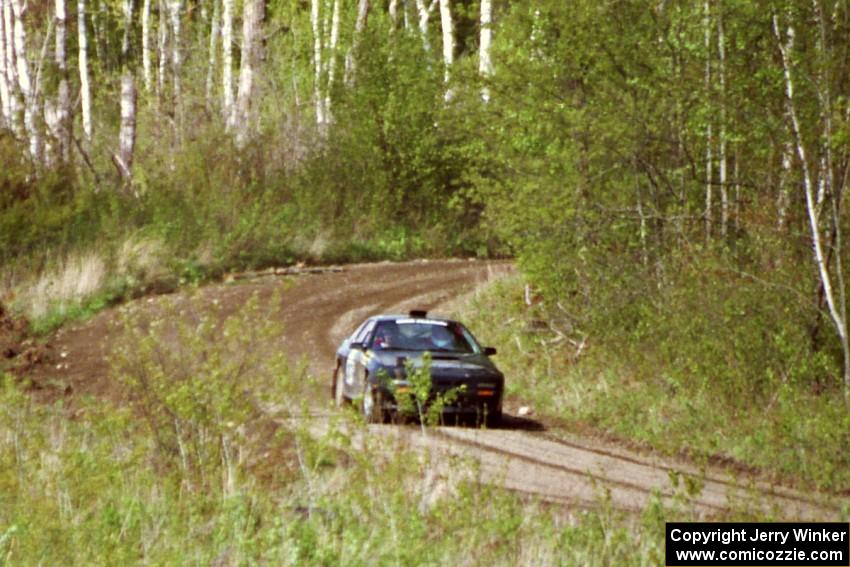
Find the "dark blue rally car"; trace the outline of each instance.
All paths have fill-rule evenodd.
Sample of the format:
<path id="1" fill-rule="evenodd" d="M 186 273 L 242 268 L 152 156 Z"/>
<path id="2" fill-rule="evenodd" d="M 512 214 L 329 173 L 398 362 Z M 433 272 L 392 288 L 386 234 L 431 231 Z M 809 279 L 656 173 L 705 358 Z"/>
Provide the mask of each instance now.
<path id="1" fill-rule="evenodd" d="M 337 351 L 332 390 L 337 407 L 356 399 L 367 422 L 386 422 L 400 411 L 395 394 L 411 389 L 406 377 L 407 367 L 421 367 L 426 351 L 431 357 L 431 397 L 451 391 L 455 394 L 444 408 L 442 413 L 485 419 L 488 426 L 495 426 L 501 420 L 504 377 L 488 357 L 497 353 L 493 347 L 481 347 L 467 328 L 457 321 L 428 317 L 426 311 L 412 311 L 407 315 L 381 315 L 368 318 L 349 337 L 345 338 Z"/>

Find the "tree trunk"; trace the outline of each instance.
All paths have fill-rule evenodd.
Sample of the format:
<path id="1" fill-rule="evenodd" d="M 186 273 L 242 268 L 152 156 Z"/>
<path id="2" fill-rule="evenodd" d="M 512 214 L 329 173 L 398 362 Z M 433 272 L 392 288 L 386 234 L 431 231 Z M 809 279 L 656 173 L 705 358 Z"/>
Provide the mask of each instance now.
<path id="1" fill-rule="evenodd" d="M 143 77 L 144 84 L 146 92 L 150 92 L 152 87 L 152 72 L 151 59 L 150 36 L 150 24 L 151 0 L 144 0 L 142 11 L 142 55 Z"/>
<path id="2" fill-rule="evenodd" d="M 66 54 L 67 22 L 67 13 L 66 0 L 55 0 L 56 37 L 55 46 L 55 61 L 60 78 L 57 95 L 56 105 L 56 120 L 54 130 L 54 135 L 58 142 L 58 154 L 62 163 L 67 163 L 70 159 L 71 133 L 71 105 Z"/>
<path id="3" fill-rule="evenodd" d="M 444 81 L 448 86 L 451 76 L 451 68 L 453 64 L 455 44 L 454 39 L 454 29 L 452 16 L 450 8 L 450 0 L 439 0 L 441 21 L 442 39 L 442 48 L 444 68 Z M 447 100 L 451 97 L 451 90 L 447 89 L 445 96 Z"/>
<path id="4" fill-rule="evenodd" d="M 29 142 L 29 152 L 33 160 L 37 162 L 41 161 L 41 137 L 36 119 L 37 115 L 37 105 L 36 94 L 32 80 L 28 61 L 26 32 L 24 24 L 24 18 L 26 7 L 20 0 L 11 0 L 14 23 L 14 48 L 18 85 L 24 101 L 24 126 Z"/>
<path id="5" fill-rule="evenodd" d="M 80 96 L 82 112 L 82 119 L 84 135 L 87 141 L 91 143 L 92 135 L 91 102 L 91 98 L 88 69 L 88 47 L 86 27 L 86 9 L 85 0 L 78 0 L 77 6 L 78 14 L 78 62 L 80 78 Z"/>
<path id="6" fill-rule="evenodd" d="M 339 36 L 340 6 L 339 0 L 333 0 L 332 19 L 328 49 L 328 69 L 327 86 L 325 91 L 324 110 L 325 119 L 327 123 L 332 122 L 331 95 L 335 80 L 337 53 L 337 48 Z"/>
<path id="7" fill-rule="evenodd" d="M 2 120 L 0 123 L 0 127 L 7 127 L 11 129 L 13 123 L 13 119 L 11 109 L 9 84 L 7 70 L 6 41 L 3 11 L 5 4 L 5 0 L 0 0 L 0 112 L 2 112 Z"/>
<path id="8" fill-rule="evenodd" d="M 850 345 L 847 332 L 845 291 L 844 287 L 840 245 L 840 224 L 837 220 L 837 203 L 833 200 L 833 212 L 835 236 L 834 255 L 838 280 L 838 291 L 840 303 L 836 300 L 832 277 L 829 272 L 829 261 L 825 255 L 822 240 L 820 223 L 814 185 L 803 135 L 795 104 L 791 54 L 794 45 L 795 31 L 792 25 L 788 24 L 784 42 L 777 17 L 773 15 L 773 26 L 782 58 L 786 96 L 787 114 L 790 120 L 798 157 L 802 168 L 806 207 L 818 275 L 830 316 L 842 347 L 844 375 L 844 391 L 845 401 L 850 401 Z M 837 198 L 833 193 L 831 199 Z"/>
<path id="9" fill-rule="evenodd" d="M 491 58 L 492 30 L 492 0 L 481 0 L 480 13 L 480 35 L 479 58 L 479 73 L 482 79 L 486 82 L 493 74 L 493 68 Z M 481 95 L 484 102 L 489 102 L 490 98 L 490 91 L 486 84 L 482 88 Z"/>
<path id="10" fill-rule="evenodd" d="M 121 49 L 121 55 L 122 65 L 126 64 L 130 50 L 130 43 L 132 30 L 133 8 L 133 0 L 123 0 L 122 4 L 122 8 L 124 19 L 124 31 Z"/>
<path id="11" fill-rule="evenodd" d="M 182 0 L 170 0 L 169 5 L 172 35 L 171 56 L 173 83 L 173 97 L 176 115 L 180 115 L 179 110 L 181 106 L 181 80 L 182 66 L 181 37 L 181 22 Z"/>
<path id="12" fill-rule="evenodd" d="M 232 52 L 233 40 L 233 6 L 234 0 L 222 0 L 223 4 L 222 27 L 222 79 L 223 99 L 222 110 L 226 125 L 229 128 L 233 126 L 234 116 Z"/>
<path id="13" fill-rule="evenodd" d="M 317 125 L 320 129 L 324 127 L 326 121 L 324 113 L 324 102 L 321 84 L 323 75 L 322 70 L 322 52 L 323 42 L 320 24 L 320 0 L 311 0 L 311 24 L 314 42 L 313 58 L 314 68 L 314 94 L 316 113 L 316 121 Z"/>
<path id="14" fill-rule="evenodd" d="M 723 21 L 722 10 L 718 10 L 717 20 L 718 32 L 718 60 L 719 68 L 720 104 L 719 158 L 719 180 L 721 196 L 721 234 L 725 241 L 728 232 L 729 212 L 728 185 L 727 165 L 726 108 L 726 83 L 725 60 L 725 35 Z"/>
<path id="15" fill-rule="evenodd" d="M 391 23 L 391 31 L 397 30 L 398 26 L 398 0 L 390 0 L 388 9 Z"/>
<path id="16" fill-rule="evenodd" d="M 787 220 L 787 213 L 790 200 L 789 194 L 792 175 L 793 146 L 789 140 L 784 143 L 783 147 L 781 169 L 779 181 L 779 191 L 777 197 L 777 228 L 780 232 L 784 231 Z"/>
<path id="17" fill-rule="evenodd" d="M 361 37 L 367 25 L 368 14 L 370 7 L 369 0 L 359 0 L 357 16 L 352 44 L 346 55 L 345 64 L 344 83 L 349 87 L 354 84 L 354 78 L 356 71 L 356 55 L 359 48 Z"/>
<path id="18" fill-rule="evenodd" d="M 428 36 L 428 26 L 431 12 L 432 12 L 438 0 L 433 0 L 430 6 L 425 6 L 425 0 L 416 0 L 416 4 L 418 15 L 418 25 L 423 43 L 424 48 L 426 52 L 430 52 L 431 48 Z"/>
<path id="19" fill-rule="evenodd" d="M 158 96 L 163 97 L 165 93 L 165 86 L 169 57 L 167 51 L 168 27 L 168 15 L 165 0 L 158 0 L 158 41 L 157 45 L 158 53 L 158 71 L 157 82 Z"/>
<path id="20" fill-rule="evenodd" d="M 243 15 L 242 45 L 237 105 L 236 138 L 238 146 L 244 144 L 248 131 L 250 119 L 250 108 L 253 89 L 254 71 L 260 60 L 260 34 L 264 11 L 264 0 L 245 0 Z"/>
<path id="21" fill-rule="evenodd" d="M 213 0 L 213 11 L 210 29 L 210 37 L 208 53 L 208 64 L 205 88 L 205 98 L 207 109 L 211 111 L 213 104 L 213 93 L 215 73 L 217 63 L 218 43 L 220 32 L 220 0 Z"/>
<path id="22" fill-rule="evenodd" d="M 705 207 L 704 220 L 706 245 L 710 242 L 712 229 L 713 185 L 713 136 L 711 118 L 709 117 L 706 127 L 706 161 L 705 169 L 706 173 L 705 194 Z M 704 4 L 704 44 L 706 55 L 706 59 L 704 75 L 704 84 L 706 95 L 710 100 L 711 86 L 711 40 L 710 1 L 706 0 Z"/>
<path id="23" fill-rule="evenodd" d="M 17 137 L 23 136 L 20 119 L 20 110 L 22 105 L 18 83 L 14 50 L 13 23 L 11 4 L 11 0 L 2 0 L 2 13 L 0 16 L 3 20 L 5 51 L 5 65 L 9 98 L 10 127 Z"/>
<path id="24" fill-rule="evenodd" d="M 128 70 L 122 75 L 121 82 L 120 114 L 121 118 L 119 137 L 119 154 L 116 161 L 119 171 L 127 184 L 132 180 L 132 168 L 134 152 L 136 128 L 136 94 L 134 78 L 132 72 Z"/>

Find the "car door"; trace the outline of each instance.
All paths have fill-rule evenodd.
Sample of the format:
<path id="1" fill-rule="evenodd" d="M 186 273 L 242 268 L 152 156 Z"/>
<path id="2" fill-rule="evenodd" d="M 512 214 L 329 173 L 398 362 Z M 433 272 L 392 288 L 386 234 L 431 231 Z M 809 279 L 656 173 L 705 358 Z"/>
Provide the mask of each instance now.
<path id="1" fill-rule="evenodd" d="M 358 366 L 365 366 L 364 355 L 365 357 L 365 350 L 355 349 L 349 349 L 346 359 L 345 378 L 345 382 L 346 390 L 351 393 L 361 393 L 364 384 L 356 384 L 357 376 L 365 376 L 365 372 L 358 373 Z M 365 325 L 352 337 L 351 342 L 355 342 L 365 344 L 370 336 L 375 324 L 375 320 L 371 320 Z"/>

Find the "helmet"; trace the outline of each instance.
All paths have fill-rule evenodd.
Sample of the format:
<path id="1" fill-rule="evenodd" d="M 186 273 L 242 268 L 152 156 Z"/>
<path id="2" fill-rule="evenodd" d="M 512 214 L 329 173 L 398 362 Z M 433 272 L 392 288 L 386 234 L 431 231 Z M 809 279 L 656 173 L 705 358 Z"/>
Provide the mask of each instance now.
<path id="1" fill-rule="evenodd" d="M 451 333 L 447 328 L 440 326 L 433 326 L 431 340 L 436 348 L 446 348 L 452 345 L 453 341 L 453 337 Z"/>
<path id="2" fill-rule="evenodd" d="M 392 341 L 391 340 L 391 333 L 384 329 L 379 329 L 377 332 L 373 343 L 376 348 L 381 348 L 386 349 L 391 348 Z"/>

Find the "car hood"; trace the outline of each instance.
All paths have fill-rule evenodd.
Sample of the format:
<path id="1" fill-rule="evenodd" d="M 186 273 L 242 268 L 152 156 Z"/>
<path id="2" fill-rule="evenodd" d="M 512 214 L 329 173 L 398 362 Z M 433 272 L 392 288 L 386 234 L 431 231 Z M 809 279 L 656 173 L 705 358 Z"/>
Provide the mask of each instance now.
<path id="1" fill-rule="evenodd" d="M 443 372 L 455 372 L 460 371 L 477 373 L 485 371 L 489 374 L 499 374 L 498 368 L 484 354 L 461 354 L 437 352 L 431 355 L 431 374 L 439 374 Z M 403 367 L 406 362 L 412 363 L 417 369 L 423 366 L 423 351 L 386 350 L 377 352 L 373 351 L 373 355 L 382 366 L 393 368 Z"/>

